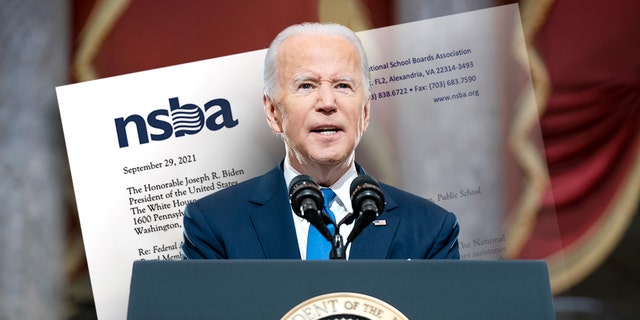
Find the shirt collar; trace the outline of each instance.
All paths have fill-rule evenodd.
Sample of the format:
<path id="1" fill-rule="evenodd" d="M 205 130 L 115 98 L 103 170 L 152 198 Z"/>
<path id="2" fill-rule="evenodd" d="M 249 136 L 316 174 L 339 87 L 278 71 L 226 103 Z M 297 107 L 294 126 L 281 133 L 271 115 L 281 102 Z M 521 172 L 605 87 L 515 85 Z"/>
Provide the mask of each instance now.
<path id="1" fill-rule="evenodd" d="M 336 198 L 340 201 L 342 206 L 348 211 L 346 212 L 351 212 L 352 208 L 349 191 L 350 187 L 352 181 L 356 178 L 358 174 L 354 163 L 352 163 L 350 167 L 345 174 L 341 177 L 332 185 L 330 187 L 336 194 Z M 284 166 L 283 165 L 284 172 L 284 176 L 287 187 L 288 188 L 292 180 L 301 173 L 294 169 L 291 165 L 288 158 L 289 157 L 285 157 Z"/>

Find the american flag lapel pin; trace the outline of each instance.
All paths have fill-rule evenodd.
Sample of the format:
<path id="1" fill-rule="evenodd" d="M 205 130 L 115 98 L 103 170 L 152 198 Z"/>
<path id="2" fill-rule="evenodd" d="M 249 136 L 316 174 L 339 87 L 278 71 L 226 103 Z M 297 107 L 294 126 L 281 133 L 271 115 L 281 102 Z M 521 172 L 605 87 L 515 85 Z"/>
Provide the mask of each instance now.
<path id="1" fill-rule="evenodd" d="M 374 220 L 373 223 L 375 226 L 386 226 L 387 223 L 386 220 L 382 219 L 377 219 L 379 220 Z"/>

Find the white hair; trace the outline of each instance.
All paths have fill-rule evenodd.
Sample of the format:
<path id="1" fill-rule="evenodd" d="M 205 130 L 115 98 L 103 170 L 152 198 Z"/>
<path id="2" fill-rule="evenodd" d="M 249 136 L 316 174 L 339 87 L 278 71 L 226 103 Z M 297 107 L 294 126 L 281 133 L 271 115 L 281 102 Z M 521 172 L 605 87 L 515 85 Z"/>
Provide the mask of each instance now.
<path id="1" fill-rule="evenodd" d="M 370 81 L 369 66 L 365 52 L 360 40 L 352 30 L 342 25 L 331 23 L 303 23 L 290 26 L 279 33 L 272 42 L 266 54 L 264 66 L 264 77 L 263 94 L 270 98 L 276 97 L 278 93 L 278 85 L 279 81 L 278 72 L 278 53 L 282 44 L 289 38 L 296 35 L 331 35 L 344 37 L 352 43 L 358 52 L 363 83 L 365 91 L 365 95 L 369 93 Z"/>

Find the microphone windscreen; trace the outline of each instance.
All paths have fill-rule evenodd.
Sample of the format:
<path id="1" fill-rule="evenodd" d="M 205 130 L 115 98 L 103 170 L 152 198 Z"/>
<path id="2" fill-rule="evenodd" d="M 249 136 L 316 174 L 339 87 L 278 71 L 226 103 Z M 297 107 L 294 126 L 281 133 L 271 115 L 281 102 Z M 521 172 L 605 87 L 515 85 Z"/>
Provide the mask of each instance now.
<path id="1" fill-rule="evenodd" d="M 362 207 L 362 202 L 366 199 L 371 199 L 375 202 L 377 206 L 378 212 L 382 212 L 384 209 L 384 196 L 381 189 L 379 185 L 375 179 L 368 175 L 358 175 L 352 182 L 350 186 L 350 194 L 354 211 L 358 210 Z"/>
<path id="2" fill-rule="evenodd" d="M 289 197 L 293 211 L 299 216 L 304 217 L 304 215 L 301 211 L 301 206 L 304 200 L 312 200 L 315 204 L 317 208 L 322 208 L 324 200 L 320 188 L 317 184 L 314 179 L 307 175 L 298 175 L 290 182 L 289 189 Z"/>

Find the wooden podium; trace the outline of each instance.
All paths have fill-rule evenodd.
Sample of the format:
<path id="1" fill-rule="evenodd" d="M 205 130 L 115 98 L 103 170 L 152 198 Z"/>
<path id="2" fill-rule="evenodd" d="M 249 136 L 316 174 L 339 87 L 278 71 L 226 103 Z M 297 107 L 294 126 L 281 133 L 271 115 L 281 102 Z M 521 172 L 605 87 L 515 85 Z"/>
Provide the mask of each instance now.
<path id="1" fill-rule="evenodd" d="M 416 260 L 410 261 L 388 260 L 312 261 L 284 260 L 189 260 L 185 261 L 139 261 L 134 263 L 128 310 L 128 319 L 280 319 L 298 306 L 319 296 L 335 293 L 354 293 L 378 299 L 399 311 L 408 319 L 492 319 L 555 319 L 547 268 L 545 261 L 480 261 Z M 297 315 L 288 319 L 335 319 L 324 315 L 323 310 L 311 303 Z M 384 319 L 379 309 L 359 310 L 372 316 L 357 319 Z M 358 305 L 363 309 L 366 302 Z"/>

